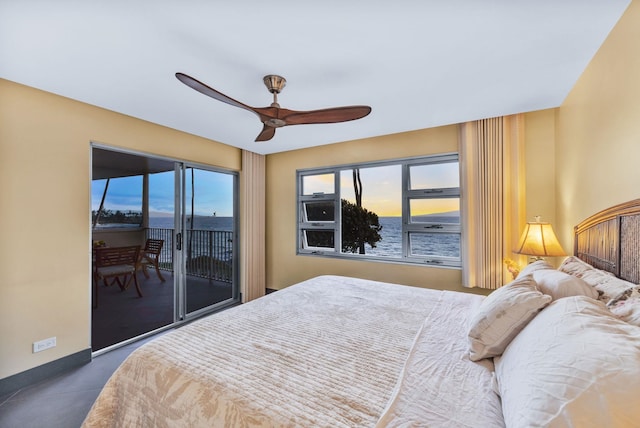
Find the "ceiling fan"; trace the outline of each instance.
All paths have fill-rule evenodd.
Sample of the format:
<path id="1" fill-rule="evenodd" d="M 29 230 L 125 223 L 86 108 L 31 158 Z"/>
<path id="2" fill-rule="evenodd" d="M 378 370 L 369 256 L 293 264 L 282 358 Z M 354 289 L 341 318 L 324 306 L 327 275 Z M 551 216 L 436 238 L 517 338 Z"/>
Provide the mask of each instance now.
<path id="1" fill-rule="evenodd" d="M 277 95 L 284 88 L 286 81 L 283 77 L 276 75 L 268 75 L 262 78 L 267 88 L 273 95 L 273 103 L 268 107 L 252 107 L 231 98 L 188 75 L 179 72 L 175 75 L 181 82 L 201 93 L 217 100 L 255 113 L 264 125 L 262 130 L 255 141 L 267 141 L 274 137 L 276 128 L 291 125 L 345 122 L 362 118 L 368 115 L 372 111 L 370 106 L 348 106 L 306 111 L 298 111 L 281 108 L 277 101 Z"/>

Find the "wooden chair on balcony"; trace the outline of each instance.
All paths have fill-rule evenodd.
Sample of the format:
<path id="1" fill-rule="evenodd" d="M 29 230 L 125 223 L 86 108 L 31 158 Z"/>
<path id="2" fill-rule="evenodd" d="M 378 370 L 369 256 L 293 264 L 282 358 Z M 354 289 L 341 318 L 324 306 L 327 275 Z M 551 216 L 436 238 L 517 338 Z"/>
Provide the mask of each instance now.
<path id="1" fill-rule="evenodd" d="M 151 267 L 155 268 L 155 270 L 159 278 L 163 283 L 165 280 L 160 271 L 159 266 L 159 258 L 165 240 L 157 239 L 147 239 L 144 247 L 140 253 L 138 265 L 147 279 L 150 278 L 146 268 Z"/>
<path id="2" fill-rule="evenodd" d="M 95 294 L 94 307 L 97 307 L 98 298 L 97 285 L 100 280 L 104 281 L 105 285 L 109 286 L 115 283 L 119 286 L 122 291 L 126 290 L 133 279 L 139 298 L 143 296 L 141 291 L 135 274 L 140 252 L 140 245 L 135 246 L 95 248 L 94 274 L 94 290 Z"/>

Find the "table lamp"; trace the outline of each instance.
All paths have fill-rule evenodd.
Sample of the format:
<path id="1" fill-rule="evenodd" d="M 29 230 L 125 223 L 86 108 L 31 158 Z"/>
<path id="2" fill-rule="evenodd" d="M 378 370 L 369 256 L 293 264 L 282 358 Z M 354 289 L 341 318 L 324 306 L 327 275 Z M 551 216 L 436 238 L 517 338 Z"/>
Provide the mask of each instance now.
<path id="1" fill-rule="evenodd" d="M 547 257 L 564 256 L 566 255 L 557 238 L 550 223 L 540 221 L 540 216 L 535 216 L 535 221 L 527 223 L 520 238 L 518 245 L 514 252 L 520 254 L 534 256 L 534 260 L 542 260 L 542 257 Z"/>

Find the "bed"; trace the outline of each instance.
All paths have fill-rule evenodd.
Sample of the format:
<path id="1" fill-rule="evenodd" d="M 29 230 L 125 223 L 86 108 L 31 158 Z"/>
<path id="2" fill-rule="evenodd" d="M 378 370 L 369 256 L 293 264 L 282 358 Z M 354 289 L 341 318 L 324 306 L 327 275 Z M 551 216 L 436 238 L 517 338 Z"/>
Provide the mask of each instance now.
<path id="1" fill-rule="evenodd" d="M 579 245 L 557 270 L 543 261 L 529 264 L 512 283 L 486 296 L 427 289 L 332 275 L 317 277 L 189 324 L 143 345 L 129 356 L 110 378 L 85 420 L 83 427 L 423 427 L 634 426 L 640 423 L 640 406 L 633 404 L 640 395 L 640 328 L 635 315 L 640 313 L 637 284 L 620 277 L 620 260 L 627 252 L 617 238 L 611 263 L 595 266 L 583 260 L 604 259 L 597 244 L 600 222 L 591 218 L 576 228 L 577 242 L 591 242 L 589 249 Z M 614 215 L 616 224 L 627 224 L 628 204 L 624 215 Z"/>

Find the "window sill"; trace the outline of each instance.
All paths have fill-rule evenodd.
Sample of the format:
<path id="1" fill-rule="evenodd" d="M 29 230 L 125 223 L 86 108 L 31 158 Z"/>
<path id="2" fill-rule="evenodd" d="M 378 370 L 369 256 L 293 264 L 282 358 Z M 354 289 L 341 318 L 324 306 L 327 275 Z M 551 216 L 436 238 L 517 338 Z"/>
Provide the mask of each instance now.
<path id="1" fill-rule="evenodd" d="M 298 250 L 296 255 L 301 256 L 306 256 L 336 259 L 350 261 L 360 261 L 380 263 L 395 264 L 410 266 L 420 266 L 432 268 L 437 268 L 461 270 L 461 262 L 457 261 L 456 262 L 430 263 L 425 262 L 421 259 L 384 258 L 364 255 L 332 254 L 331 252 L 321 253 L 315 253 Z"/>

